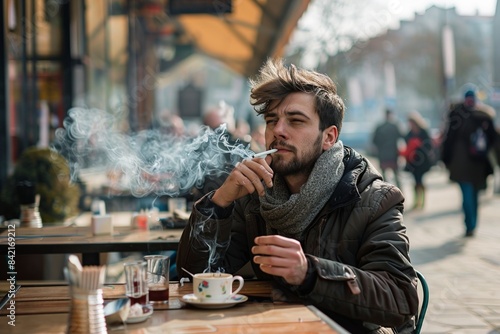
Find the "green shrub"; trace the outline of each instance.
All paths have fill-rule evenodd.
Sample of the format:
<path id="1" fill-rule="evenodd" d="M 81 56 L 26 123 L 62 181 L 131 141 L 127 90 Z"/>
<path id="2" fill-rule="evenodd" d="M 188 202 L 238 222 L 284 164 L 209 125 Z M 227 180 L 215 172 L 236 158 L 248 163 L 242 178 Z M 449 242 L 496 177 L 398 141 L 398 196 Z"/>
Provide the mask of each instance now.
<path id="1" fill-rule="evenodd" d="M 35 184 L 35 192 L 40 195 L 40 204 L 39 209 L 43 224 L 59 222 L 78 214 L 78 207 L 80 196 L 80 189 L 77 184 L 71 182 L 70 177 L 70 169 L 66 160 L 57 152 L 47 148 L 42 149 L 33 147 L 25 150 L 17 162 L 13 173 L 8 179 L 1 195 L 1 205 L 0 209 L 3 213 L 6 219 L 12 219 L 19 218 L 20 214 L 20 208 L 18 196 L 18 191 L 16 186 L 19 182 L 28 181 Z"/>

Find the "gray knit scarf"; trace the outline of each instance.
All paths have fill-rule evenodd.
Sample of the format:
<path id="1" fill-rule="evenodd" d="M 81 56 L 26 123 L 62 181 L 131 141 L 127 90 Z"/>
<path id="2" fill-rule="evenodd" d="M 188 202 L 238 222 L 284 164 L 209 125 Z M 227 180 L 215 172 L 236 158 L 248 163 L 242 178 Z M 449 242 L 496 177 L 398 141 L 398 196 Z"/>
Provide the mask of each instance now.
<path id="1" fill-rule="evenodd" d="M 260 197 L 261 206 L 260 211 L 265 221 L 268 234 L 278 234 L 283 236 L 302 240 L 303 233 L 307 227 L 324 206 L 334 191 L 344 171 L 343 156 L 344 158 L 344 148 L 342 142 L 338 141 L 335 145 L 321 155 L 316 162 L 310 175 L 307 181 L 301 188 L 299 194 L 290 194 L 284 179 L 281 175 L 276 174 L 274 178 L 272 188 L 266 188 L 266 194 Z"/>

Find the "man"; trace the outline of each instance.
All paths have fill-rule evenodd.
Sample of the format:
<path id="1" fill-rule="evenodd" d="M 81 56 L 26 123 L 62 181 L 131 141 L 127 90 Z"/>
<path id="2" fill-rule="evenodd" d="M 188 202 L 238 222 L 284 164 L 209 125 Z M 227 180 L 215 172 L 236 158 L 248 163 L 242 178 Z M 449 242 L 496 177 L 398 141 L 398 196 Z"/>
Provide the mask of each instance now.
<path id="1" fill-rule="evenodd" d="M 410 323 L 417 310 L 416 274 L 410 263 L 408 241 L 402 221 L 404 199 L 399 189 L 383 181 L 381 176 L 367 160 L 338 140 L 344 112 L 343 100 L 337 95 L 335 84 L 326 76 L 315 72 L 284 66 L 281 60 L 269 60 L 252 83 L 251 99 L 257 113 L 263 115 L 266 123 L 265 137 L 267 148 L 276 148 L 277 152 L 265 158 L 246 159 L 237 165 L 220 188 L 206 195 L 196 203 L 179 245 L 178 267 L 194 272 L 222 270 L 233 274 L 250 261 L 256 276 L 261 279 L 273 279 L 285 294 L 306 304 L 313 304 L 352 333 L 393 333 L 392 329 Z M 187 276 L 180 269 L 178 275 Z"/>
<path id="2" fill-rule="evenodd" d="M 387 108 L 384 122 L 377 126 L 374 132 L 373 138 L 373 142 L 375 146 L 378 159 L 383 178 L 387 181 L 387 172 L 389 169 L 392 173 L 394 178 L 394 182 L 397 187 L 401 189 L 399 178 L 399 173 L 398 160 L 399 154 L 398 141 L 404 139 L 399 127 L 394 118 L 393 112 Z"/>
<path id="3" fill-rule="evenodd" d="M 451 109 L 447 119 L 446 130 L 442 146 L 442 160 L 448 169 L 450 180 L 458 183 L 462 193 L 462 209 L 464 214 L 465 232 L 465 237 L 471 237 L 475 234 L 477 223 L 479 203 L 479 191 L 486 189 L 487 183 L 487 177 L 494 172 L 488 156 L 490 150 L 494 145 L 497 135 L 494 127 L 493 120 L 495 113 L 494 109 L 487 105 L 477 102 L 475 92 L 470 90 L 465 93 L 464 102 L 457 105 Z M 481 136 L 475 134 L 480 132 Z"/>

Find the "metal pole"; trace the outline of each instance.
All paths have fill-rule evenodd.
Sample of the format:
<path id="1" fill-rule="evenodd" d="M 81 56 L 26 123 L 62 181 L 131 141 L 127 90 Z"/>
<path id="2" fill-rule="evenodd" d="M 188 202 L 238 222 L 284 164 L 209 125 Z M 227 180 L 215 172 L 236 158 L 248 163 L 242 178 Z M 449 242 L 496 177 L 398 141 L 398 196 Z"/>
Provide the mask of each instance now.
<path id="1" fill-rule="evenodd" d="M 40 129 L 38 107 L 38 93 L 37 84 L 38 80 L 37 69 L 37 23 L 35 22 L 36 18 L 36 0 L 31 0 L 31 20 L 34 22 L 31 25 L 31 50 L 32 54 L 31 61 L 31 67 L 30 94 L 31 98 L 29 102 L 28 110 L 29 114 L 29 125 L 28 129 L 32 129 L 29 134 L 32 137 L 30 141 L 32 145 L 38 142 Z"/>
<path id="2" fill-rule="evenodd" d="M 27 129 L 29 128 L 28 118 L 29 114 L 28 108 L 29 108 L 28 74 L 27 53 L 27 40 L 28 34 L 26 25 L 27 21 L 26 12 L 26 0 L 21 0 L 19 4 L 21 8 L 21 70 L 22 74 L 21 85 L 21 89 L 22 95 L 20 99 L 20 111 L 18 120 L 20 120 L 20 127 L 16 131 L 19 137 L 19 140 L 22 144 L 18 151 L 22 153 L 29 145 L 29 141 Z"/>
<path id="3" fill-rule="evenodd" d="M 73 103 L 73 74 L 74 66 L 71 51 L 71 12 L 70 7 L 71 3 L 69 1 L 60 3 L 61 15 L 61 27 L 62 47 L 61 54 L 62 58 L 63 86 L 63 110 L 66 116 Z"/>
<path id="4" fill-rule="evenodd" d="M 450 25 L 445 24 L 442 29 L 442 43 L 443 65 L 443 71 L 445 83 L 445 107 L 447 108 L 450 102 L 450 96 L 454 87 L 455 73 L 455 53 L 454 38 L 453 31 Z"/>
<path id="5" fill-rule="evenodd" d="M 500 37 L 497 32 L 500 30 L 500 1 L 497 0 L 496 11 L 493 20 L 492 38 L 493 38 L 493 82 L 495 86 L 500 87 Z"/>
<path id="6" fill-rule="evenodd" d="M 500 31 L 500 1 L 497 0 L 496 11 L 493 20 L 492 38 L 493 50 L 493 95 L 490 99 L 491 104 L 496 108 L 496 125 L 500 127 L 500 63 L 500 35 L 496 32 Z"/>
<path id="7" fill-rule="evenodd" d="M 8 88 L 8 61 L 7 50 L 6 33 L 5 10 L 5 2 L 0 7 L 0 161 L 3 161 L 0 164 L 0 189 L 3 189 L 5 184 L 12 164 L 11 155 L 11 144 L 9 127 L 10 119 L 10 114 Z"/>
<path id="8" fill-rule="evenodd" d="M 137 81 L 137 65 L 135 41 L 136 26 L 135 6 L 135 0 L 127 0 L 128 16 L 128 44 L 127 42 L 128 54 L 127 79 L 127 96 L 126 101 L 123 102 L 121 108 L 128 109 L 129 126 L 132 131 L 137 130 L 137 104 L 134 98 L 134 93 Z"/>

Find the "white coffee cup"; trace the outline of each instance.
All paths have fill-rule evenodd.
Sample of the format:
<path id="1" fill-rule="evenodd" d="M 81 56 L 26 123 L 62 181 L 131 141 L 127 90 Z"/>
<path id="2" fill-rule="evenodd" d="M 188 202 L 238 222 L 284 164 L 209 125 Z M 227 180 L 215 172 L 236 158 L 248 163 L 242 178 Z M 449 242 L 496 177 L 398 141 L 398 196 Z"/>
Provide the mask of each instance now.
<path id="1" fill-rule="evenodd" d="M 198 300 L 209 303 L 212 302 L 225 302 L 237 294 L 242 288 L 244 284 L 244 279 L 240 276 L 235 276 L 225 273 L 200 273 L 193 276 L 193 293 Z M 234 292 L 232 290 L 232 286 L 234 281 L 238 281 L 239 285 Z"/>

